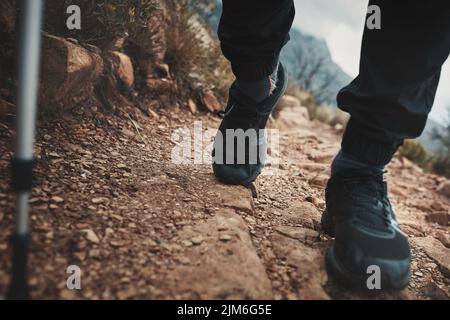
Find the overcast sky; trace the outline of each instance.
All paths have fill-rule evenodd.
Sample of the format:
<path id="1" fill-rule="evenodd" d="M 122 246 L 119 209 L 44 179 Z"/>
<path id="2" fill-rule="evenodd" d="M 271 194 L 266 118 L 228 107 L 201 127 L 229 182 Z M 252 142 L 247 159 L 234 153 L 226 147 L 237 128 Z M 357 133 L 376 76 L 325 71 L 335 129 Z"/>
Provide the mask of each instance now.
<path id="1" fill-rule="evenodd" d="M 328 45 L 334 60 L 338 64 L 350 75 L 354 77 L 358 74 L 359 58 L 364 21 L 367 8 L 368 0 L 295 0 L 297 14 L 294 24 L 299 27 L 304 31 L 325 39 Z M 431 114 L 432 118 L 442 123 L 448 119 L 447 108 L 450 104 L 450 58 L 444 66 L 439 87 L 438 92 L 433 110 Z"/>

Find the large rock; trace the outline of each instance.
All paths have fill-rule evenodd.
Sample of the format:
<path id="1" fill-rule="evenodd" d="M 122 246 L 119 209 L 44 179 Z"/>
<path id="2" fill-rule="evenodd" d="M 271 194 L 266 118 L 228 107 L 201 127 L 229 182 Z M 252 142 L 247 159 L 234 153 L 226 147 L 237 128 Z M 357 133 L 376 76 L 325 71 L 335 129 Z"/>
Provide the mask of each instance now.
<path id="1" fill-rule="evenodd" d="M 437 239 L 441 241 L 441 242 L 445 247 L 450 248 L 450 235 L 442 231 L 441 231 L 437 233 Z"/>
<path id="2" fill-rule="evenodd" d="M 450 180 L 446 180 L 448 181 L 445 181 L 438 187 L 437 192 L 449 198 L 450 198 Z"/>
<path id="3" fill-rule="evenodd" d="M 290 207 L 282 211 L 282 217 L 290 223 L 300 225 L 307 228 L 312 229 L 318 229 L 320 224 L 321 214 L 315 206 L 315 205 L 309 202 L 303 201 L 297 201 L 288 206 Z"/>
<path id="4" fill-rule="evenodd" d="M 95 47 L 89 45 L 89 49 L 82 47 L 75 42 L 71 41 L 45 33 L 43 42 L 41 76 L 40 99 L 40 103 L 45 106 L 52 104 L 64 104 L 79 95 L 92 93 L 93 83 L 99 76 L 103 69 L 103 61 Z"/>
<path id="5" fill-rule="evenodd" d="M 432 259 L 439 265 L 440 269 L 445 276 L 450 277 L 450 249 L 446 248 L 441 242 L 434 238 L 430 236 L 426 237 L 420 238 L 414 238 L 414 242 L 423 249 L 428 256 Z"/>
<path id="6" fill-rule="evenodd" d="M 128 56 L 123 53 L 116 51 L 112 51 L 107 55 L 112 64 L 114 70 L 118 78 L 129 88 L 133 86 L 135 79 L 133 65 L 131 60 L 129 56 Z"/>
<path id="7" fill-rule="evenodd" d="M 320 241 L 320 237 L 318 232 L 314 230 L 306 228 L 298 227 L 283 226 L 279 226 L 274 228 L 275 231 L 284 236 L 301 242 L 307 244 L 312 244 L 318 241 Z"/>
<path id="8" fill-rule="evenodd" d="M 250 189 L 242 187 L 227 187 L 227 186 L 222 189 L 220 196 L 222 200 L 224 208 L 226 207 L 245 212 L 250 214 L 253 213 L 254 208 L 254 204 Z"/>
<path id="9" fill-rule="evenodd" d="M 301 101 L 296 98 L 288 95 L 284 95 L 280 100 L 276 108 L 274 113 L 274 117 L 281 123 L 285 126 L 289 128 L 303 126 L 309 123 L 310 119 L 309 114 L 307 108 L 302 106 L 300 102 Z"/>
<path id="10" fill-rule="evenodd" d="M 325 262 L 324 258 L 319 249 L 312 248 L 302 243 L 305 239 L 304 234 L 300 236 L 300 241 L 294 240 L 292 235 L 286 236 L 278 232 L 272 235 L 271 239 L 274 252 L 278 259 L 285 261 L 288 265 L 295 270 L 289 274 L 291 281 L 297 289 L 297 295 L 299 299 L 306 300 L 328 300 L 330 298 L 323 286 L 327 283 L 328 279 L 326 271 Z"/>
<path id="11" fill-rule="evenodd" d="M 160 285 L 169 291 L 168 296 L 178 299 L 272 299 L 272 288 L 264 267 L 256 252 L 244 221 L 240 216 L 230 209 L 223 209 L 212 218 L 207 221 L 192 227 L 186 227 L 181 233 L 178 238 L 179 243 L 184 246 L 183 251 L 179 253 L 178 262 L 162 281 Z"/>
<path id="12" fill-rule="evenodd" d="M 433 223 L 436 223 L 443 226 L 447 226 L 449 222 L 450 218 L 448 211 L 440 211 L 436 212 L 427 213 L 426 220 Z"/>

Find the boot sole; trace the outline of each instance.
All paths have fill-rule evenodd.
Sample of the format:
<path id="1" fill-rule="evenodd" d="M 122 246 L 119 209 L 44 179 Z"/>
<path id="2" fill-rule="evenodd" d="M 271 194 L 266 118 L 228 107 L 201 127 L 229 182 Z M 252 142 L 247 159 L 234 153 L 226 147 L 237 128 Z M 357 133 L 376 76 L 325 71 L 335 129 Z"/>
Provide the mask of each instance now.
<path id="1" fill-rule="evenodd" d="M 375 291 L 369 289 L 367 285 L 367 280 L 372 275 L 368 274 L 366 276 L 362 276 L 346 269 L 339 261 L 336 256 L 333 245 L 328 251 L 326 257 L 326 264 L 329 274 L 333 275 L 335 279 L 343 284 L 356 288 L 371 291 Z M 385 274 L 381 272 L 381 280 L 380 278 L 381 288 L 380 289 L 384 291 L 396 291 L 401 290 L 407 287 L 409 283 L 410 279 L 410 271 L 404 277 L 397 279 L 393 279 Z"/>

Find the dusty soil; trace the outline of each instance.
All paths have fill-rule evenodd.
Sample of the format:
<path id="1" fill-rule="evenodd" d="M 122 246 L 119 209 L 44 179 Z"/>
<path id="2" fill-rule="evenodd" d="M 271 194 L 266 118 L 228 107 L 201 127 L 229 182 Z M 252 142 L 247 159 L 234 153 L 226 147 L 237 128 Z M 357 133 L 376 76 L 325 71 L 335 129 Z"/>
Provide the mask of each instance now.
<path id="1" fill-rule="evenodd" d="M 204 128 L 218 126 L 220 120 L 209 114 L 193 115 L 185 109 L 161 110 L 148 117 L 133 108 L 113 114 L 87 106 L 40 120 L 36 144 L 37 166 L 37 181 L 31 197 L 31 219 L 32 241 L 30 259 L 30 281 L 33 298 L 54 299 L 174 299 L 188 298 L 245 299 L 449 299 L 450 270 L 448 242 L 449 237 L 448 216 L 450 200 L 435 191 L 446 179 L 426 173 L 408 161 L 396 158 L 389 168 L 390 193 L 400 221 L 411 240 L 413 253 L 413 276 L 410 286 L 401 292 L 359 292 L 342 286 L 329 279 L 325 270 L 324 253 L 333 240 L 323 235 L 319 224 L 321 212 L 324 208 L 323 194 L 329 172 L 328 167 L 339 146 L 339 133 L 326 125 L 305 120 L 294 110 L 283 111 L 273 125 L 281 128 L 280 142 L 281 163 L 278 169 L 269 166 L 257 183 L 258 195 L 255 199 L 249 189 L 221 185 L 215 181 L 209 165 L 176 165 L 171 162 L 171 153 L 175 144 L 170 140 L 173 129 L 185 127 L 192 131 L 194 121 L 202 120 Z M 8 240 L 12 226 L 14 195 L 8 188 L 13 117 L 0 118 L 0 295 L 4 295 L 7 287 L 10 256 Z M 66 290 L 66 267 L 77 264 L 82 270 L 82 291 Z"/>

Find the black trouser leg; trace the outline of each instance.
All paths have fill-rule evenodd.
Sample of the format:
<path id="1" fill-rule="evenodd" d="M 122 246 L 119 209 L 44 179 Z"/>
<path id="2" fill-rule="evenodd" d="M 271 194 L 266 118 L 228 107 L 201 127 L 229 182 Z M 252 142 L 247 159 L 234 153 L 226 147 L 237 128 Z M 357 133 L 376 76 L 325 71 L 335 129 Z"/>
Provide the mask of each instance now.
<path id="1" fill-rule="evenodd" d="M 231 62 L 233 73 L 238 77 L 244 80 L 259 80 L 273 73 L 278 61 L 280 51 L 289 39 L 289 32 L 294 18 L 295 12 L 293 0 L 223 0 L 223 12 L 218 33 L 224 55 Z"/>
<path id="2" fill-rule="evenodd" d="M 374 0 L 370 3 L 381 7 L 381 30 L 365 30 L 363 40 L 361 56 L 360 74 L 351 84 L 343 89 L 338 96 L 338 104 L 341 109 L 350 113 L 351 118 L 342 142 L 343 152 L 357 159 L 377 165 L 387 164 L 404 139 L 418 137 L 422 132 L 433 103 L 440 76 L 441 67 L 450 53 L 450 7 L 447 0 L 427 1 L 423 0 L 413 1 Z"/>

